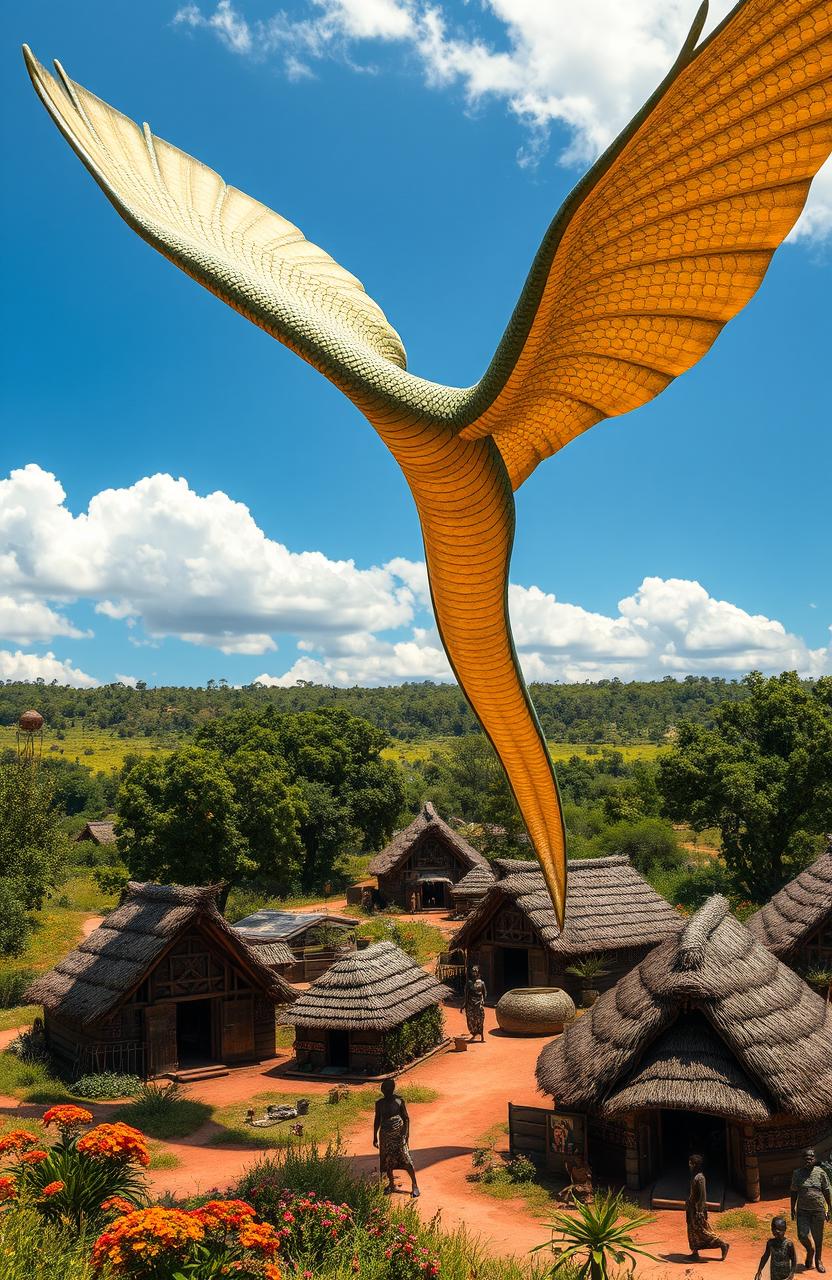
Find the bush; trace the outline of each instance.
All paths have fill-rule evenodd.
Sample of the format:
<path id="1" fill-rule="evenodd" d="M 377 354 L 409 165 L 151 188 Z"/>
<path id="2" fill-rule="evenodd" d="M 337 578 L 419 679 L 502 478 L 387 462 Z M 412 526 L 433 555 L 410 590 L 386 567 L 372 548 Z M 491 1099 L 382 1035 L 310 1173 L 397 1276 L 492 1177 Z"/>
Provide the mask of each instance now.
<path id="1" fill-rule="evenodd" d="M 437 1006 L 432 1006 L 404 1022 L 398 1027 L 385 1033 L 384 1046 L 388 1069 L 397 1070 L 413 1060 L 421 1056 L 441 1042 L 444 1034 L 444 1022 L 442 1010 Z"/>
<path id="2" fill-rule="evenodd" d="M 30 1028 L 20 1032 L 7 1046 L 7 1052 L 15 1057 L 22 1063 L 40 1065 L 48 1068 L 50 1061 L 50 1056 L 42 1032 Z"/>
<path id="3" fill-rule="evenodd" d="M 616 822 L 597 837 L 595 844 L 597 852 L 604 854 L 626 854 L 634 866 L 644 875 L 653 870 L 670 870 L 683 866 L 684 858 L 675 830 L 669 822 L 655 817 L 646 817 L 636 821 L 624 821 Z"/>
<path id="4" fill-rule="evenodd" d="M 233 1190 L 234 1194 L 250 1203 L 265 1220 L 271 1220 L 284 1192 L 315 1193 L 319 1198 L 348 1205 L 357 1223 L 364 1224 L 373 1212 L 383 1206 L 385 1202 L 377 1179 L 358 1176 L 354 1173 L 340 1143 L 337 1139 L 322 1149 L 315 1144 L 290 1147 L 279 1155 L 265 1157 L 245 1171 Z"/>
<path id="5" fill-rule="evenodd" d="M 142 1090 L 143 1084 L 140 1076 L 113 1072 L 103 1072 L 82 1076 L 72 1084 L 71 1091 L 76 1096 L 91 1100 L 106 1100 L 127 1097 L 134 1097 Z"/>
<path id="6" fill-rule="evenodd" d="M 7 1009 L 16 1007 L 23 1003 L 23 994 L 34 977 L 33 971 L 28 969 L 19 969 L 0 973 L 0 1009 Z"/>
<path id="7" fill-rule="evenodd" d="M 0 1254 L 3 1258 L 3 1280 L 56 1280 L 59 1276 L 71 1280 L 107 1280 L 109 1271 L 93 1272 L 90 1257 L 93 1239 L 76 1227 L 45 1221 L 32 1203 L 25 1199 L 9 1207 L 0 1216 Z"/>
<path id="8" fill-rule="evenodd" d="M 2 877 L 0 881 L 0 955 L 19 956 L 25 949 L 31 930 L 31 923 L 25 906 L 15 881 Z"/>
<path id="9" fill-rule="evenodd" d="M 140 1128 L 152 1138 L 165 1139 L 189 1136 L 211 1117 L 212 1109 L 208 1104 L 187 1098 L 181 1085 L 172 1082 L 164 1086 L 151 1083 L 142 1083 L 135 1096 L 135 1101 L 117 1109 L 114 1118 Z"/>
<path id="10" fill-rule="evenodd" d="M 441 931 L 434 926 L 420 921 L 401 921 L 375 916 L 361 922 L 356 931 L 356 938 L 365 938 L 372 942 L 383 941 L 391 941 L 420 964 L 425 963 L 446 949 L 446 940 Z"/>

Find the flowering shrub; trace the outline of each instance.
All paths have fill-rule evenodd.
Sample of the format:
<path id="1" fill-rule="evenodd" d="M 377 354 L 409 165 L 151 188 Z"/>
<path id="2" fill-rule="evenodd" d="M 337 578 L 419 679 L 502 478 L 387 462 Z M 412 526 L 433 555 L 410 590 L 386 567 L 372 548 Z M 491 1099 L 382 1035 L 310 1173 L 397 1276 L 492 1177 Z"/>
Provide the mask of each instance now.
<path id="1" fill-rule="evenodd" d="M 268 1215 L 276 1224 L 283 1256 L 295 1263 L 318 1262 L 354 1227 L 353 1213 L 347 1204 L 336 1204 L 326 1199 L 318 1199 L 315 1193 L 296 1194 L 284 1189 L 277 1204 Z"/>
<path id="2" fill-rule="evenodd" d="M 209 1280 L 213 1277 L 232 1276 L 237 1280 L 281 1280 L 281 1269 L 274 1259 L 280 1247 L 280 1236 L 270 1224 L 256 1222 L 253 1208 L 244 1202 L 213 1200 L 195 1210 L 156 1207 L 134 1211 L 118 1218 L 103 1232 L 94 1245 L 91 1259 L 94 1269 L 101 1270 L 108 1266 L 117 1277 L 139 1277 L 143 1280 L 168 1280 L 173 1274 L 186 1280 Z"/>
<path id="3" fill-rule="evenodd" d="M 440 1275 L 440 1262 L 438 1257 L 419 1243 L 418 1236 L 402 1223 L 397 1224 L 390 1221 L 382 1210 L 375 1210 L 367 1226 L 367 1234 L 377 1240 L 383 1256 L 388 1264 L 386 1280 L 433 1280 Z"/>
<path id="4" fill-rule="evenodd" d="M 0 1176 L 0 1203 L 16 1198 L 17 1192 L 17 1182 L 15 1178 L 10 1176 Z"/>
<path id="5" fill-rule="evenodd" d="M 151 1162 L 146 1140 L 139 1130 L 122 1123 L 100 1124 L 77 1140 L 77 1152 L 99 1160 L 123 1163 L 134 1162 L 145 1167 Z"/>
<path id="6" fill-rule="evenodd" d="M 119 1212 L 135 1209 L 145 1197 L 144 1180 L 138 1167 L 149 1164 L 147 1145 L 140 1132 L 123 1125 L 101 1125 L 81 1136 L 81 1129 L 92 1121 L 92 1114 L 84 1108 L 67 1103 L 49 1108 L 42 1117 L 45 1124 L 56 1126 L 59 1131 L 58 1141 L 49 1151 L 39 1147 L 40 1139 L 27 1130 L 15 1130 L 0 1141 L 0 1150 L 14 1159 L 8 1176 L 3 1178 L 7 1198 L 22 1191 L 44 1218 L 56 1220 L 69 1220 L 79 1224 L 83 1217 L 93 1222 L 104 1221 L 113 1208 L 112 1199 L 117 1197 Z"/>

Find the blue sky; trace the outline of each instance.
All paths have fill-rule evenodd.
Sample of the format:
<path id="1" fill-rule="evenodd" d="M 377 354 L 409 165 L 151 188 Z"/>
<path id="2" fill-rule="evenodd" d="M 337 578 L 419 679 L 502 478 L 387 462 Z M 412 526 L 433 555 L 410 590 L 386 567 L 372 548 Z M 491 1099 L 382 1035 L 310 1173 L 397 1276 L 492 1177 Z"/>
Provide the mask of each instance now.
<path id="1" fill-rule="evenodd" d="M 397 466 L 362 417 L 325 380 L 159 258 L 119 220 L 51 124 L 28 84 L 18 47 L 26 39 L 44 62 L 57 55 L 74 78 L 289 218 L 361 279 L 402 335 L 413 372 L 461 386 L 476 380 L 490 358 L 546 225 L 594 152 L 658 81 L 696 6 L 673 0 L 618 5 L 609 0 L 504 0 L 428 7 L 422 0 L 322 0 L 318 3 L 123 4 L 8 1 L 2 13 L 4 167 L 3 455 L 0 468 L 0 677 L 36 676 L 83 683 L 127 677 L 155 683 L 314 679 L 350 683 L 444 676 L 446 671 L 427 607 L 417 516 Z M 698 366 L 637 413 L 599 425 L 540 468 L 519 492 L 511 608 L 528 677 L 586 679 L 797 667 L 810 674 L 830 670 L 829 478 L 832 473 L 828 372 L 832 183 L 824 173 L 802 234 L 778 253 L 761 290 Z"/>

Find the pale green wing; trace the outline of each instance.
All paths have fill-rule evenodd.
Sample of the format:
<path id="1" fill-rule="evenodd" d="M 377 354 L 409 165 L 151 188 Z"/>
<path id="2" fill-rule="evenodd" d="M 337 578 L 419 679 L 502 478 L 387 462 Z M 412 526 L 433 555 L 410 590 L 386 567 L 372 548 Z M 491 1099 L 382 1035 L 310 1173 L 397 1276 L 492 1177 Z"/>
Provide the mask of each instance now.
<path id="1" fill-rule="evenodd" d="M 365 374 L 382 360 L 404 369 L 407 359 L 400 338 L 360 282 L 286 219 L 230 185 L 205 165 L 135 123 L 69 79 L 57 62 L 55 78 L 23 47 L 32 82 L 51 117 L 118 212 L 139 235 L 199 283 L 341 384 L 360 368 Z"/>

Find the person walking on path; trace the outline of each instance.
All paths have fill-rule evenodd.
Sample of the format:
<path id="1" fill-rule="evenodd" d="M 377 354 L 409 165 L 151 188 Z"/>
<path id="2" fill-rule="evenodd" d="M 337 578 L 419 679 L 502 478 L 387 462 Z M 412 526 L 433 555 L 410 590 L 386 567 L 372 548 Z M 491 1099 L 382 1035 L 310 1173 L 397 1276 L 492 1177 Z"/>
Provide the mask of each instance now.
<path id="1" fill-rule="evenodd" d="M 405 1101 L 395 1090 L 395 1081 L 388 1077 L 381 1082 L 382 1097 L 376 1101 L 374 1127 L 373 1146 L 379 1149 L 380 1173 L 387 1176 L 388 1184 L 384 1190 L 385 1194 L 392 1194 L 397 1190 L 393 1172 L 398 1169 L 408 1172 L 412 1183 L 411 1198 L 418 1198 L 420 1194 L 409 1149 L 410 1121 Z"/>
<path id="2" fill-rule="evenodd" d="M 721 1260 L 725 1260 L 729 1250 L 729 1245 L 711 1230 L 708 1217 L 706 1184 L 703 1168 L 704 1163 L 702 1155 L 692 1155 L 689 1160 L 689 1168 L 691 1176 L 689 1196 L 686 1202 L 686 1221 L 691 1260 L 698 1260 L 700 1249 L 719 1249 L 721 1253 Z"/>
<path id="3" fill-rule="evenodd" d="M 797 1235 L 806 1252 L 805 1271 L 814 1268 L 820 1273 L 826 1273 L 822 1258 L 825 1220 L 832 1220 L 832 1184 L 824 1169 L 817 1164 L 815 1151 L 810 1148 L 803 1152 L 803 1165 L 794 1171 L 791 1182 L 791 1217 L 797 1221 Z"/>
<path id="4" fill-rule="evenodd" d="M 754 1280 L 760 1280 L 764 1265 L 769 1262 L 769 1280 L 792 1280 L 797 1268 L 797 1259 L 795 1247 L 792 1241 L 786 1237 L 787 1223 L 785 1217 L 777 1216 L 772 1219 L 771 1228 L 772 1234 L 760 1259 Z"/>
<path id="5" fill-rule="evenodd" d="M 478 1037 L 484 1044 L 484 1033 L 485 1001 L 487 997 L 487 990 L 484 982 L 481 978 L 479 967 L 474 965 L 466 985 L 464 1007 L 467 1027 L 472 1041 Z"/>

